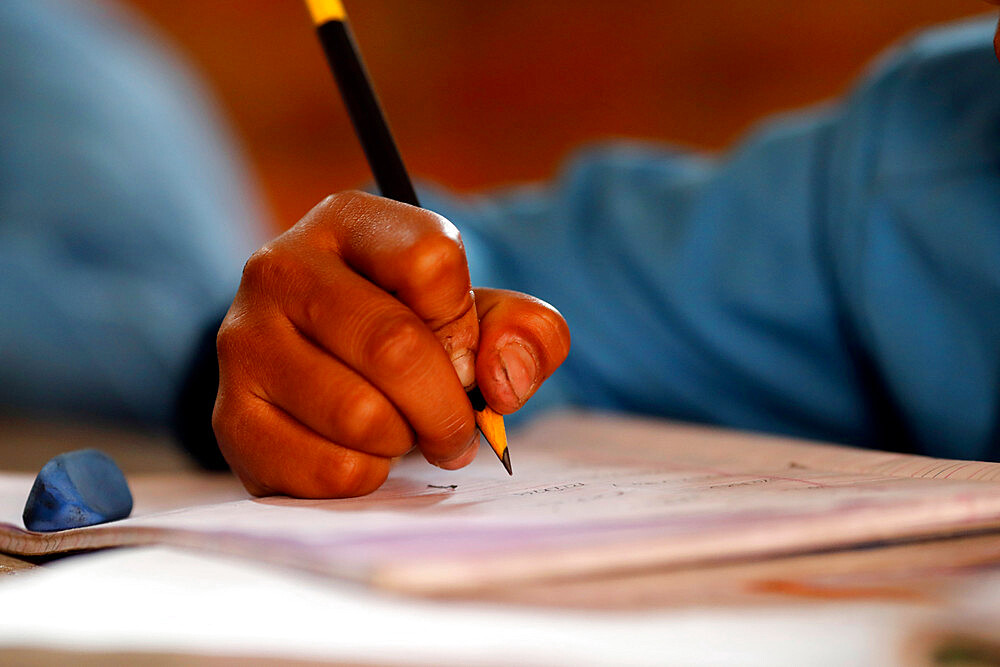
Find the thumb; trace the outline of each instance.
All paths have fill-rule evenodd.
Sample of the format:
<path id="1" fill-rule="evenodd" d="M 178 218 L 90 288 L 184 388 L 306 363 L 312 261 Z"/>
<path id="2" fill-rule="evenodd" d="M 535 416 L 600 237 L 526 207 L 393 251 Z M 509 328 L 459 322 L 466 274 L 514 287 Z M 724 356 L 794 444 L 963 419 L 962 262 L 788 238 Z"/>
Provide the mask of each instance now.
<path id="1" fill-rule="evenodd" d="M 476 360 L 476 380 L 488 404 L 503 415 L 518 410 L 566 358 L 570 345 L 569 329 L 561 314 L 549 304 L 528 295 L 504 290 L 488 289 L 476 289 L 475 295 L 479 321 L 479 350 Z"/>

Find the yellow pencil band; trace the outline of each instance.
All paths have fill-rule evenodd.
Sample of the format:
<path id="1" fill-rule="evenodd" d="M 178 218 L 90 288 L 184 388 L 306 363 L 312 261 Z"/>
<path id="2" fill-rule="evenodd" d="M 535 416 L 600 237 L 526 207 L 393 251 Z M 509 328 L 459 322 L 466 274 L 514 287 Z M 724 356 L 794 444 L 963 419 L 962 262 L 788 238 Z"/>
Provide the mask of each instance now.
<path id="1" fill-rule="evenodd" d="M 341 0 L 305 0 L 316 25 L 321 25 L 329 21 L 334 20 L 342 21 L 346 19 L 346 13 Z"/>

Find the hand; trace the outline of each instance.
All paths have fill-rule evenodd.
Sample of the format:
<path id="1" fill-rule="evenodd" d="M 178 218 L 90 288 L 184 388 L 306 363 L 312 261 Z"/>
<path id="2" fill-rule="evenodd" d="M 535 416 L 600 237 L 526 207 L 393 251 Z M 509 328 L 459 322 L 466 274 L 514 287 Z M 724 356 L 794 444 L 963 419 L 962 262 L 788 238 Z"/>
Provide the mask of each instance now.
<path id="1" fill-rule="evenodd" d="M 217 336 L 221 383 L 212 421 L 222 453 L 248 490 L 255 495 L 284 494 L 301 497 L 345 497 L 370 493 L 385 481 L 393 460 L 417 446 L 429 463 L 454 470 L 471 462 L 478 450 L 478 435 L 466 389 L 477 383 L 490 406 L 505 415 L 518 409 L 562 362 L 569 350 L 569 333 L 564 319 L 548 304 L 523 294 L 487 288 L 472 292 L 462 241 L 453 224 L 426 210 L 354 191 L 328 197 L 295 226 L 256 252 L 246 264 L 240 288 Z"/>

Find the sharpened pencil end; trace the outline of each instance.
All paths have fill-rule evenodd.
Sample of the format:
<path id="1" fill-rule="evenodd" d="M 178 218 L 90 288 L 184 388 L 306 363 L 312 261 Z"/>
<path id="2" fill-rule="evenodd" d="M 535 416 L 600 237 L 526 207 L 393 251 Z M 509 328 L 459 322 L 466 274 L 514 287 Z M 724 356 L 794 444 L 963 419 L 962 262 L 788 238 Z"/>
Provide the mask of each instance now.
<path id="1" fill-rule="evenodd" d="M 509 457 L 507 450 L 507 440 L 503 416 L 488 406 L 477 388 L 469 392 L 470 401 L 473 405 L 476 423 L 487 442 L 503 464 L 508 473 L 512 475 Z"/>

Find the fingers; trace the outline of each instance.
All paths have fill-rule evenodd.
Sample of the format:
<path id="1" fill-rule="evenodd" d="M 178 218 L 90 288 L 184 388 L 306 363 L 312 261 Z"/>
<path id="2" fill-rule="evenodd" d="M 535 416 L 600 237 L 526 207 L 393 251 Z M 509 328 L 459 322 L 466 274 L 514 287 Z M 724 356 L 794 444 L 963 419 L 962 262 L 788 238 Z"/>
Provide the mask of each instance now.
<path id="1" fill-rule="evenodd" d="M 318 207 L 314 212 L 320 219 L 335 215 L 339 221 L 334 228 L 341 256 L 349 266 L 401 300 L 433 329 L 457 319 L 473 306 L 469 276 L 464 250 L 458 230 L 445 218 L 424 209 L 358 192 L 340 194 L 327 206 Z"/>
<path id="2" fill-rule="evenodd" d="M 480 321 L 479 351 L 476 364 L 476 379 L 485 399 L 499 413 L 508 414 L 520 408 L 565 359 L 570 347 L 570 336 L 567 324 L 557 310 L 543 301 L 527 295 L 503 290 L 476 288 L 476 300 Z"/>
<path id="3" fill-rule="evenodd" d="M 252 368 L 240 370 L 246 374 L 246 384 L 255 395 L 287 412 L 309 429 L 333 443 L 352 449 L 388 458 L 402 456 L 415 446 L 415 434 L 393 404 L 377 389 L 354 371 L 315 345 L 286 321 L 269 321 L 258 335 L 258 342 L 248 347 L 262 352 L 253 359 Z M 282 350 L 281 355 L 271 354 L 271 350 Z"/>
<path id="4" fill-rule="evenodd" d="M 300 424 L 281 409 L 222 383 L 213 418 L 218 433 L 221 422 L 226 425 L 221 432 L 237 436 L 220 438 L 219 444 L 228 462 L 249 492 L 257 496 L 283 494 L 305 498 L 329 498 L 352 497 L 369 493 L 377 488 L 385 481 L 391 466 L 391 459 L 338 446 Z"/>
<path id="5" fill-rule="evenodd" d="M 217 338 L 221 383 L 213 423 L 223 454 L 252 493 L 282 493 L 304 497 L 348 496 L 370 492 L 385 480 L 391 460 L 417 445 L 431 464 L 455 469 L 469 463 L 477 452 L 478 434 L 465 389 L 477 381 L 490 405 L 504 414 L 518 409 L 566 357 L 570 337 L 560 314 L 542 301 L 517 293 L 484 289 L 472 295 L 462 242 L 452 224 L 431 212 L 359 193 L 349 193 L 328 198 L 293 228 L 264 247 L 248 260 L 238 294 Z"/>
<path id="6" fill-rule="evenodd" d="M 416 434 L 418 446 L 430 462 L 445 467 L 473 446 L 475 433 L 474 417 L 463 388 L 441 344 L 429 328 L 412 310 L 388 293 L 356 273 L 336 256 L 300 251 L 296 235 L 281 237 L 247 264 L 241 291 L 280 295 L 276 305 L 301 334 L 381 392 L 400 413 Z M 290 357 L 291 351 L 283 348 L 282 357 Z M 220 340 L 220 364 L 224 356 Z"/>
<path id="7" fill-rule="evenodd" d="M 458 230 L 445 218 L 426 210 L 359 192 L 347 192 L 330 197 L 310 212 L 303 221 L 304 230 L 322 229 L 331 247 L 348 266 L 404 303 L 432 330 L 436 332 L 463 385 L 469 388 L 474 382 L 474 358 L 478 340 L 478 323 L 475 313 L 464 249 Z"/>

